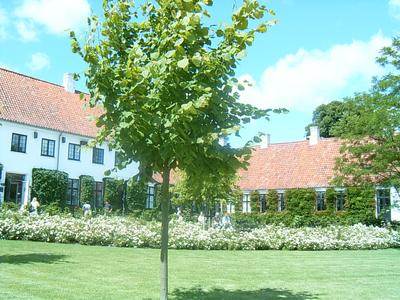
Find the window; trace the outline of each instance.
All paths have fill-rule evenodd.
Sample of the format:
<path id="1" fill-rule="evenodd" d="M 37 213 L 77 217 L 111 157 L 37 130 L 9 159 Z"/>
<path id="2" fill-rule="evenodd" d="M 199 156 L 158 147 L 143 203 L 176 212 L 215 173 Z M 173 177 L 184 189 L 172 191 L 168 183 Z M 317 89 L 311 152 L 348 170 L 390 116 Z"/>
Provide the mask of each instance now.
<path id="1" fill-rule="evenodd" d="M 26 147 L 27 137 L 28 136 L 24 135 L 14 133 L 12 134 L 11 151 L 17 152 L 26 153 Z"/>
<path id="2" fill-rule="evenodd" d="M 243 194 L 243 212 L 251 212 L 250 199 L 250 195 L 248 194 Z"/>
<path id="3" fill-rule="evenodd" d="M 278 211 L 281 211 L 285 210 L 284 194 L 284 192 L 278 192 Z"/>
<path id="4" fill-rule="evenodd" d="M 121 153 L 117 151 L 115 153 L 115 161 L 114 165 L 116 166 L 121 163 Z"/>
<path id="5" fill-rule="evenodd" d="M 344 210 L 345 204 L 345 191 L 343 190 L 340 190 L 336 191 L 336 211 L 340 211 Z"/>
<path id="6" fill-rule="evenodd" d="M 98 207 L 103 207 L 103 182 L 95 182 L 94 189 L 94 194 L 95 206 Z"/>
<path id="7" fill-rule="evenodd" d="M 379 188 L 381 189 L 377 189 L 377 195 L 376 193 L 377 199 L 377 215 L 382 217 L 386 220 L 390 221 L 390 189 L 388 188 Z"/>
<path id="8" fill-rule="evenodd" d="M 92 162 L 96 164 L 104 164 L 104 149 L 98 148 L 93 148 L 93 155 Z"/>
<path id="9" fill-rule="evenodd" d="M 265 212 L 267 210 L 266 201 L 266 195 L 264 194 L 260 194 L 260 210 L 261 212 Z"/>
<path id="10" fill-rule="evenodd" d="M 154 208 L 154 204 L 155 188 L 154 186 L 148 186 L 147 193 L 146 204 L 146 208 L 150 209 Z"/>
<path id="11" fill-rule="evenodd" d="M 44 139 L 43 137 L 42 141 L 41 150 L 41 155 L 44 156 L 54 157 L 55 149 L 55 142 L 54 140 Z"/>
<path id="12" fill-rule="evenodd" d="M 235 213 L 235 207 L 233 202 L 232 201 L 228 201 L 226 211 L 227 209 L 227 213 Z"/>
<path id="13" fill-rule="evenodd" d="M 66 203 L 67 205 L 76 206 L 79 204 L 79 179 L 68 179 L 67 201 Z"/>
<path id="14" fill-rule="evenodd" d="M 316 208 L 317 211 L 322 211 L 326 209 L 325 192 L 326 191 L 317 191 Z"/>
<path id="15" fill-rule="evenodd" d="M 80 157 L 81 147 L 79 144 L 75 144 L 69 143 L 68 152 L 68 158 L 69 160 L 73 160 L 80 161 Z"/>

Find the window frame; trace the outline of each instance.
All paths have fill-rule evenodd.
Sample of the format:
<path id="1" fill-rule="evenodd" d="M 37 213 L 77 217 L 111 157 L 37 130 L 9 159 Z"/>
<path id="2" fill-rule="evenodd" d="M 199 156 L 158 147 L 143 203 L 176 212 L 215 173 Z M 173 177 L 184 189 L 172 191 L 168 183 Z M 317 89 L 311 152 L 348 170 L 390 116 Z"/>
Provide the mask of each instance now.
<path id="1" fill-rule="evenodd" d="M 51 139 L 43 138 L 42 137 L 41 146 L 41 156 L 50 157 L 55 157 L 55 143 L 56 141 Z M 52 151 L 53 155 L 49 154 L 51 148 L 49 146 L 51 142 L 53 146 Z M 44 146 L 44 142 L 46 142 L 47 145 L 46 148 L 42 147 Z M 45 148 L 47 150 L 45 154 L 43 151 Z"/>
<path id="2" fill-rule="evenodd" d="M 101 148 L 94 147 L 92 151 L 92 163 L 97 164 L 104 165 L 104 150 L 105 149 Z M 97 156 L 101 153 L 103 155 L 99 156 Z M 101 159 L 97 159 L 100 158 L 101 156 Z"/>
<path id="3" fill-rule="evenodd" d="M 69 178 L 68 181 L 67 196 L 66 205 L 73 206 L 79 206 L 79 201 L 80 197 L 79 193 L 80 189 L 80 180 L 78 179 Z M 76 192 L 76 201 L 74 201 L 75 199 L 73 199 L 73 194 L 74 190 Z M 77 183 L 77 187 L 74 187 L 74 183 Z"/>
<path id="4" fill-rule="evenodd" d="M 80 144 L 70 143 L 68 145 L 68 160 L 79 161 L 80 161 L 81 157 L 81 146 Z M 79 148 L 78 155 L 80 157 L 76 158 L 75 156 L 76 152 L 75 151 L 76 148 Z M 71 146 L 73 147 L 73 151 L 71 152 Z M 73 154 L 72 157 L 70 155 L 71 153 Z"/>
<path id="5" fill-rule="evenodd" d="M 151 185 L 148 185 L 146 199 L 145 208 L 148 209 L 153 209 L 155 204 L 155 186 Z"/>
<path id="6" fill-rule="evenodd" d="M 326 211 L 327 208 L 326 203 L 326 190 L 316 190 L 315 193 L 316 193 L 316 197 L 315 210 L 318 211 Z M 319 197 L 322 196 L 324 197 Z M 321 201 L 322 198 L 322 203 Z"/>
<path id="7" fill-rule="evenodd" d="M 379 217 L 382 213 L 386 213 L 390 211 L 391 203 L 391 192 L 390 188 L 377 188 L 376 191 L 376 206 L 377 216 Z M 383 195 L 379 195 L 383 192 L 387 192 L 387 195 L 381 196 Z M 384 201 L 388 203 L 382 205 L 382 200 L 386 200 Z"/>
<path id="8" fill-rule="evenodd" d="M 251 204 L 250 193 L 245 193 L 243 194 L 242 203 L 242 212 L 245 213 L 250 213 L 251 211 Z"/>
<path id="9" fill-rule="evenodd" d="M 345 209 L 346 197 L 346 193 L 344 189 L 336 189 L 335 192 L 336 192 L 335 197 L 335 210 L 338 212 L 344 211 Z M 341 205 L 338 204 L 340 203 Z"/>
<path id="10" fill-rule="evenodd" d="M 104 182 L 102 181 L 95 181 L 93 189 L 94 203 L 94 204 L 96 208 L 100 208 L 104 207 Z"/>
<path id="11" fill-rule="evenodd" d="M 285 192 L 283 191 L 277 191 L 278 199 L 278 204 L 277 202 L 278 208 L 277 206 L 277 211 L 280 212 L 284 211 L 286 209 L 285 204 Z"/>
<path id="12" fill-rule="evenodd" d="M 259 196 L 260 212 L 263 213 L 267 211 L 267 200 L 266 193 L 260 193 Z"/>
<path id="13" fill-rule="evenodd" d="M 12 133 L 11 146 L 11 151 L 13 152 L 26 153 L 27 141 L 27 135 L 20 134 L 16 133 Z M 14 144 L 14 137 L 17 137 L 17 149 L 13 148 Z M 24 141 L 23 148 L 21 146 L 21 138 L 22 138 L 26 139 Z M 23 151 L 21 150 L 23 149 Z"/>

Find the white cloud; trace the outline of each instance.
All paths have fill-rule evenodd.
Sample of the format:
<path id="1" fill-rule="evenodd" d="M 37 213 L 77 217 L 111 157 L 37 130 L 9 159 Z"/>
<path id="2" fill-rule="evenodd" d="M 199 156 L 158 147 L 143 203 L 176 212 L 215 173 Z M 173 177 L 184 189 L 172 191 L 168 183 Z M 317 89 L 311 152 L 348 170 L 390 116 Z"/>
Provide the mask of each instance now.
<path id="1" fill-rule="evenodd" d="M 262 108 L 270 108 L 283 107 L 294 110 L 305 111 L 311 111 L 317 106 L 345 96 L 351 96 L 355 92 L 366 90 L 369 86 L 372 76 L 381 74 L 382 70 L 380 66 L 375 63 L 375 59 L 382 47 L 390 43 L 390 39 L 383 37 L 381 33 L 377 33 L 368 42 L 354 41 L 349 44 L 338 44 L 325 51 L 317 49 L 309 51 L 304 49 L 299 49 L 297 53 L 288 55 L 279 60 L 275 65 L 269 67 L 265 70 L 258 84 L 249 74 L 243 75 L 240 79 L 246 79 L 254 85 L 241 92 L 241 101 L 255 105 Z"/>
<path id="2" fill-rule="evenodd" d="M 399 19 L 400 21 L 400 0 L 389 0 L 389 14 L 396 19 Z"/>
<path id="3" fill-rule="evenodd" d="M 16 28 L 18 33 L 22 39 L 22 40 L 27 41 L 33 41 L 37 39 L 37 33 L 36 33 L 34 25 L 31 23 L 26 22 L 22 21 L 19 21 L 15 23 Z"/>
<path id="4" fill-rule="evenodd" d="M 87 0 L 23 0 L 22 4 L 15 9 L 15 14 L 22 19 L 44 26 L 50 33 L 57 34 L 64 34 L 68 30 L 77 30 L 81 29 L 90 13 L 90 6 Z"/>
<path id="5" fill-rule="evenodd" d="M 49 56 L 43 53 L 38 52 L 34 54 L 33 54 L 31 58 L 31 61 L 26 65 L 34 72 L 36 72 L 41 70 L 50 66 L 50 61 Z"/>
<path id="6" fill-rule="evenodd" d="M 6 11 L 4 9 L 0 8 L 0 40 L 5 39 L 7 37 L 7 33 L 6 28 L 9 20 L 8 19 Z"/>

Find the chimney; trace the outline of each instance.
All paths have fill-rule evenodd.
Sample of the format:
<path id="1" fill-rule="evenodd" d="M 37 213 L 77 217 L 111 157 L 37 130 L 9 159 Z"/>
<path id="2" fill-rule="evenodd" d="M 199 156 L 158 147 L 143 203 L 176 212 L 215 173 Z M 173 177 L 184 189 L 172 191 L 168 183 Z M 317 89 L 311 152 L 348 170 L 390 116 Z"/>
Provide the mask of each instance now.
<path id="1" fill-rule="evenodd" d="M 264 149 L 269 147 L 270 145 L 270 134 L 267 134 L 261 137 L 261 141 L 260 145 L 261 149 Z"/>
<path id="2" fill-rule="evenodd" d="M 311 126 L 310 128 L 309 145 L 314 145 L 318 144 L 318 143 L 320 139 L 320 130 L 318 126 Z"/>
<path id="3" fill-rule="evenodd" d="M 69 92 L 70 93 L 75 93 L 75 89 L 73 75 L 72 73 L 64 73 L 63 80 L 63 84 L 65 91 Z"/>

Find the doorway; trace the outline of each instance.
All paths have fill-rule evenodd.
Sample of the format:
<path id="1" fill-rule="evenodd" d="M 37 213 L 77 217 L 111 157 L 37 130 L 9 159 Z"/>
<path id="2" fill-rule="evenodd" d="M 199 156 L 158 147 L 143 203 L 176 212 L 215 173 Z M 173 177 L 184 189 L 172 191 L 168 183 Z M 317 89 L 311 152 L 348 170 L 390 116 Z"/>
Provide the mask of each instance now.
<path id="1" fill-rule="evenodd" d="M 23 186 L 24 188 L 25 175 L 19 174 L 10 173 L 6 173 L 5 186 L 5 199 L 4 197 L 5 202 L 10 202 L 14 203 L 19 206 L 23 204 L 23 199 L 24 193 Z"/>

